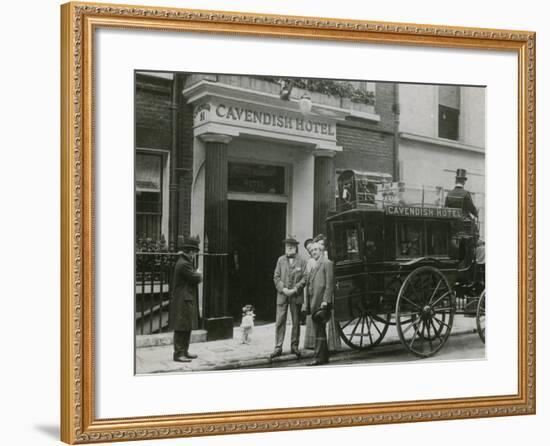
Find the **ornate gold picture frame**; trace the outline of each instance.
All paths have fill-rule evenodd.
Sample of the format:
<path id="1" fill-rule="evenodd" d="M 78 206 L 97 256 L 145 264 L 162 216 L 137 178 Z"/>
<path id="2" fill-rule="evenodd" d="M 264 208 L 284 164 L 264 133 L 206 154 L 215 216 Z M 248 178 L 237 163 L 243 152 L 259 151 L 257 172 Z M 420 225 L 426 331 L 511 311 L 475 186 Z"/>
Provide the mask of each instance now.
<path id="1" fill-rule="evenodd" d="M 535 414 L 535 32 L 304 17 L 285 16 L 72 2 L 61 6 L 61 122 L 61 354 L 61 439 L 69 444 L 183 437 L 393 423 Z M 518 322 L 517 394 L 477 397 L 384 403 L 346 404 L 326 406 L 166 415 L 149 414 L 143 417 L 126 417 L 114 419 L 101 419 L 96 416 L 95 327 L 94 272 L 95 268 L 94 199 L 96 178 L 94 168 L 95 114 L 94 80 L 95 32 L 102 28 L 136 29 L 188 33 L 210 33 L 253 37 L 259 39 L 270 37 L 430 47 L 501 51 L 517 55 L 518 69 L 518 219 L 519 237 L 517 241 L 518 267 L 517 293 Z"/>

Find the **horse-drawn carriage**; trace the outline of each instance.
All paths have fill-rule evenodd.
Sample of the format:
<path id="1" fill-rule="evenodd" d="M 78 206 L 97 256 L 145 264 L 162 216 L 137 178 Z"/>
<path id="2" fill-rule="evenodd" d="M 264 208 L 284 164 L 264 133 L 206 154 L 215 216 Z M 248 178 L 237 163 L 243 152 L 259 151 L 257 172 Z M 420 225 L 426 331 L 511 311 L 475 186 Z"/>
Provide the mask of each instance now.
<path id="1" fill-rule="evenodd" d="M 330 253 L 335 273 L 334 314 L 341 338 L 347 345 L 355 349 L 369 349 L 380 343 L 391 326 L 395 326 L 401 343 L 412 353 L 421 357 L 430 357 L 441 349 L 450 335 L 455 314 L 463 314 L 476 318 L 477 332 L 485 343 L 485 267 L 481 261 L 478 229 L 475 221 L 463 213 L 462 209 L 441 206 L 441 200 L 434 203 L 405 203 L 397 190 L 396 194 L 383 193 L 366 180 L 348 171 L 340 175 L 338 207 L 326 219 Z"/>

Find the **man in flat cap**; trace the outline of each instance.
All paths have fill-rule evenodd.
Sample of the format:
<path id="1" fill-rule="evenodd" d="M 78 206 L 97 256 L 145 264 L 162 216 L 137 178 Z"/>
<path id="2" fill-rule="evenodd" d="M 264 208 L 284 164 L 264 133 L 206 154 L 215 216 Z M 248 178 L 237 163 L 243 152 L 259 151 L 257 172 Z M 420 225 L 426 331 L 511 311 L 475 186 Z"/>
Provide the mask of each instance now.
<path id="1" fill-rule="evenodd" d="M 445 207 L 457 208 L 462 209 L 465 217 L 478 217 L 478 212 L 474 204 L 470 193 L 465 188 L 465 184 L 467 180 L 465 169 L 457 169 L 454 189 L 448 192 L 445 201 Z"/>
<path id="2" fill-rule="evenodd" d="M 274 358 L 281 355 L 285 335 L 288 310 L 290 307 L 290 312 L 292 321 L 291 344 L 291 352 L 298 357 L 302 356 L 299 350 L 300 326 L 300 309 L 303 303 L 303 288 L 306 282 L 306 262 L 302 257 L 298 255 L 298 248 L 299 242 L 292 236 L 288 236 L 283 242 L 285 249 L 285 254 L 278 258 L 273 277 L 275 287 L 277 291 L 275 348 L 270 358 Z"/>
<path id="3" fill-rule="evenodd" d="M 183 241 L 181 237 L 178 241 L 178 247 L 182 249 L 179 253 L 179 257 L 174 267 L 172 282 L 172 293 L 170 305 L 170 323 L 171 327 L 174 331 L 174 336 L 173 343 L 174 347 L 173 360 L 177 362 L 188 362 L 197 357 L 189 352 L 191 331 L 199 328 L 198 285 L 202 280 L 202 274 L 200 270 L 195 267 L 195 260 L 199 250 L 200 241 L 198 237 L 187 237 Z"/>

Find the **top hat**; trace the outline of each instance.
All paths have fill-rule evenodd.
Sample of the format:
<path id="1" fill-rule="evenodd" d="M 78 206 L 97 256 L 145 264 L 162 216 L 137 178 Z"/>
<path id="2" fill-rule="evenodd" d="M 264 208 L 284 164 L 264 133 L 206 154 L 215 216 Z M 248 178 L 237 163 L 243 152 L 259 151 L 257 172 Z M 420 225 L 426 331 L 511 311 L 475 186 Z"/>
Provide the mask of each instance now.
<path id="1" fill-rule="evenodd" d="M 299 245 L 299 243 L 294 236 L 289 235 L 287 238 L 282 241 L 282 243 L 287 244 Z"/>
<path id="2" fill-rule="evenodd" d="M 467 170 L 463 169 L 460 168 L 456 170 L 456 179 L 460 179 L 467 180 L 466 171 Z"/>
<path id="3" fill-rule="evenodd" d="M 180 245 L 180 248 L 187 249 L 194 249 L 198 251 L 200 250 L 200 237 L 198 236 L 188 236 L 190 237 L 186 237 Z M 177 241 L 179 242 L 182 240 L 180 239 Z"/>

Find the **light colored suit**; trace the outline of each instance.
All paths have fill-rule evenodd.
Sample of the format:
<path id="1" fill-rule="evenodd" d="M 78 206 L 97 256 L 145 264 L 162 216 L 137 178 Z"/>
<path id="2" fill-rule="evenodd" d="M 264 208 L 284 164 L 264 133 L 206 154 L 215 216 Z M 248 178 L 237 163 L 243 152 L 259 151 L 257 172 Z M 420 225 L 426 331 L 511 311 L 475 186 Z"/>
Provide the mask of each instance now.
<path id="1" fill-rule="evenodd" d="M 322 302 L 326 302 L 331 307 L 333 303 L 334 284 L 333 263 L 324 256 L 321 256 L 312 270 L 309 275 L 307 285 L 308 289 L 309 309 L 312 314 L 318 309 L 320 308 Z"/>
<path id="2" fill-rule="evenodd" d="M 333 263 L 323 255 L 320 257 L 315 266 L 308 276 L 307 286 L 308 294 L 308 308 L 312 315 L 320 308 L 323 302 L 327 304 L 329 308 L 333 305 L 334 284 L 333 267 Z M 316 364 L 323 364 L 328 362 L 329 358 L 328 346 L 326 332 L 326 323 L 318 321 L 314 318 L 312 318 L 315 336 L 314 356 Z"/>
<path id="3" fill-rule="evenodd" d="M 277 291 L 275 350 L 282 350 L 283 341 L 285 336 L 287 315 L 289 307 L 292 321 L 291 343 L 291 347 L 295 349 L 299 347 L 300 328 L 299 311 L 303 301 L 303 289 L 306 283 L 307 276 L 306 269 L 306 261 L 297 254 L 292 263 L 285 254 L 278 259 L 273 278 L 275 287 Z M 296 292 L 289 296 L 283 293 L 283 288 L 292 289 L 296 289 Z"/>

